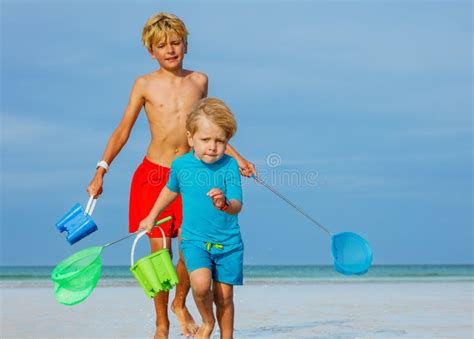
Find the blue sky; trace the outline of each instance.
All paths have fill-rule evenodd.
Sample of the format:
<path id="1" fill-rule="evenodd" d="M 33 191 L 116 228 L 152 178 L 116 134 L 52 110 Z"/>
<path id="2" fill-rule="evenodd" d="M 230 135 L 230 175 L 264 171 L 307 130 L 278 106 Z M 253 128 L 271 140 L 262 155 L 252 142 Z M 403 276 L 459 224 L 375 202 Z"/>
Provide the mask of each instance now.
<path id="1" fill-rule="evenodd" d="M 3 1 L 1 15 L 2 34 L 1 173 L 1 265 L 53 265 L 68 255 L 84 247 L 100 245 L 127 234 L 128 189 L 132 173 L 145 154 L 150 135 L 143 115 L 139 118 L 128 143 L 112 165 L 94 215 L 100 230 L 72 247 L 55 231 L 54 223 L 74 202 L 87 202 L 85 191 L 107 140 L 122 116 L 135 77 L 155 70 L 157 66 L 140 43 L 142 26 L 151 15 L 162 10 L 175 13 L 186 22 L 190 35 L 185 67 L 206 72 L 210 79 L 209 95 L 224 99 L 235 112 L 240 127 L 232 144 L 245 156 L 256 163 L 262 177 L 334 232 L 353 231 L 363 235 L 373 246 L 375 264 L 444 263 L 473 263 L 472 164 L 472 3 L 460 1 L 286 1 L 200 1 L 64 1 Z M 331 264 L 329 237 L 268 191 L 249 180 L 244 180 L 245 207 L 239 219 L 246 246 L 246 264 Z M 127 265 L 131 242 L 124 242 L 105 251 L 103 263 Z M 274 168 L 268 165 L 268 159 L 279 163 Z"/>

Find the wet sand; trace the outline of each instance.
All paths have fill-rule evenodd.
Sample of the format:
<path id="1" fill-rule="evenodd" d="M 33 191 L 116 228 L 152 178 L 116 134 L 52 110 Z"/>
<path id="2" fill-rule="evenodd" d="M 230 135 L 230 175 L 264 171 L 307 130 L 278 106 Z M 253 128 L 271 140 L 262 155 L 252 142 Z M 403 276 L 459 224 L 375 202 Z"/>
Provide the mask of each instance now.
<path id="1" fill-rule="evenodd" d="M 474 282 L 394 282 L 338 283 L 252 283 L 235 289 L 236 323 L 235 338 L 377 338 L 388 337 L 425 338 L 468 338 L 473 336 L 473 296 Z M 79 305 L 68 307 L 59 304 L 55 301 L 51 287 L 1 287 L 1 337 L 22 338 L 151 338 L 154 330 L 154 310 L 151 299 L 147 299 L 140 287 L 133 285 L 118 287 L 98 286 L 88 299 Z M 178 323 L 171 313 L 170 339 L 180 337 Z M 193 315 L 197 318 L 198 313 L 190 296 L 188 302 Z M 216 329 L 212 337 L 219 337 Z"/>

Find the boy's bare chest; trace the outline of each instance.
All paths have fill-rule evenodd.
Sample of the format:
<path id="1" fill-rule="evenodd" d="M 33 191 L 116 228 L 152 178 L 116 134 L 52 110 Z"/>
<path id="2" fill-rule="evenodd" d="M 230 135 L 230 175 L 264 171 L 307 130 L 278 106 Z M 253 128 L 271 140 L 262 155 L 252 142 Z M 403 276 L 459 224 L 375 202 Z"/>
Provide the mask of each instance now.
<path id="1" fill-rule="evenodd" d="M 179 85 L 161 84 L 149 87 L 147 91 L 145 109 L 148 111 L 159 113 L 174 114 L 186 114 L 191 110 L 195 103 L 203 97 L 203 91 L 199 87 L 192 83 L 184 83 Z"/>

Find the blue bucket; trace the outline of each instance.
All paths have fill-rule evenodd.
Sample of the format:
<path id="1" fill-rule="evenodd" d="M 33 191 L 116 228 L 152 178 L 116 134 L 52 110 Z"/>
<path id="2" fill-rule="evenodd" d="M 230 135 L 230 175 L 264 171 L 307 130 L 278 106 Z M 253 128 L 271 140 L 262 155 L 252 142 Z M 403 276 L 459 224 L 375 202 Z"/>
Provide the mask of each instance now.
<path id="1" fill-rule="evenodd" d="M 68 234 L 66 239 L 70 245 L 72 245 L 85 237 L 90 234 L 98 230 L 98 228 L 91 216 L 97 200 L 90 197 L 85 210 L 78 202 L 56 223 L 56 227 L 60 233 L 66 231 Z"/>

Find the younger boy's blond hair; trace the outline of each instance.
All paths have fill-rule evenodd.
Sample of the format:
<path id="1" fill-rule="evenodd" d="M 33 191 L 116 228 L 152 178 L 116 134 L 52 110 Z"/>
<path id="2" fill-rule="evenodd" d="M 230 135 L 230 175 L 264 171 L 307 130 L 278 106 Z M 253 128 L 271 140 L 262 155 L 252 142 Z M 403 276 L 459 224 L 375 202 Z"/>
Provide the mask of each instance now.
<path id="1" fill-rule="evenodd" d="M 230 109 L 222 100 L 215 98 L 204 98 L 199 100 L 191 112 L 188 114 L 186 122 L 186 130 L 193 136 L 197 130 L 198 120 L 202 117 L 206 117 L 218 126 L 222 128 L 225 132 L 227 140 L 231 139 L 235 134 L 237 130 L 237 124 L 233 114 Z"/>
<path id="2" fill-rule="evenodd" d="M 183 41 L 187 47 L 187 40 L 188 32 L 183 21 L 176 16 L 168 13 L 160 12 L 149 19 L 145 25 L 143 29 L 142 36 L 142 41 L 146 48 L 150 51 L 152 50 L 152 46 L 164 41 L 167 41 L 169 34 L 173 32 L 177 34 Z"/>

